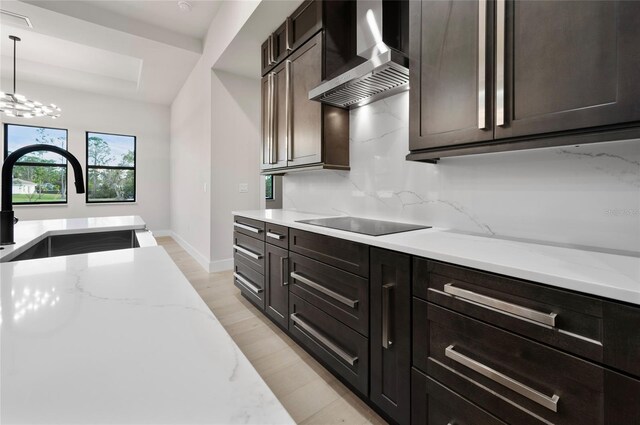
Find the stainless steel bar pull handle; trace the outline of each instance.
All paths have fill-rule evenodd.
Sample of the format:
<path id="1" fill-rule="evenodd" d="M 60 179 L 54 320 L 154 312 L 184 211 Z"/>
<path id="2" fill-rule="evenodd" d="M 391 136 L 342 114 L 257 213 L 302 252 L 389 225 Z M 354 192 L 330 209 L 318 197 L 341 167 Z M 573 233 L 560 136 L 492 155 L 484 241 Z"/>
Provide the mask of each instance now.
<path id="1" fill-rule="evenodd" d="M 478 129 L 487 129 L 486 110 L 486 71 L 487 49 L 486 33 L 487 21 L 487 0 L 479 0 L 478 5 L 478 107 Z"/>
<path id="2" fill-rule="evenodd" d="M 304 333 L 310 335 L 319 341 L 331 351 L 348 364 L 354 366 L 358 360 L 358 356 L 352 356 L 320 333 L 300 318 L 299 318 L 297 313 L 290 314 L 290 316 L 295 325 Z"/>
<path id="3" fill-rule="evenodd" d="M 319 284 L 296 272 L 291 272 L 290 275 L 292 278 L 332 298 L 341 303 L 353 308 L 358 304 L 358 300 L 354 300 L 350 299 L 327 288 Z"/>
<path id="4" fill-rule="evenodd" d="M 455 345 L 449 345 L 445 350 L 445 356 L 456 362 L 469 368 L 480 374 L 501 385 L 556 413 L 557 411 L 557 405 L 559 400 L 559 396 L 555 394 L 550 397 L 517 381 L 495 370 L 454 350 Z"/>
<path id="5" fill-rule="evenodd" d="M 236 250 L 240 252 L 249 256 L 250 257 L 258 260 L 262 258 L 262 255 L 255 253 L 249 250 L 234 244 L 233 247 Z"/>
<path id="6" fill-rule="evenodd" d="M 272 133 L 270 147 L 270 164 L 277 164 L 277 146 L 278 130 L 277 125 L 278 115 L 277 106 L 278 102 L 277 97 L 277 75 L 274 73 L 272 73 L 271 84 L 272 99 L 271 100 L 271 106 L 272 114 L 271 112 L 272 119 L 271 117 Z"/>
<path id="7" fill-rule="evenodd" d="M 288 17 L 285 22 L 285 47 L 287 51 L 291 51 L 292 50 L 291 41 L 292 36 L 291 27 L 291 19 L 292 18 Z"/>
<path id="8" fill-rule="evenodd" d="M 272 33 L 269 37 L 269 65 L 275 63 L 275 54 L 274 37 Z"/>
<path id="9" fill-rule="evenodd" d="M 390 283 L 382 286 L 382 344 L 383 348 L 388 349 L 393 345 L 391 323 L 390 324 L 392 315 L 390 311 L 392 307 L 391 304 L 392 300 L 391 293 L 395 287 L 395 283 Z"/>
<path id="10" fill-rule="evenodd" d="M 287 133 L 286 137 L 287 155 L 287 160 L 292 162 L 293 158 L 293 103 L 292 72 L 292 63 L 290 60 L 286 60 L 285 65 L 286 89 L 286 125 Z"/>
<path id="11" fill-rule="evenodd" d="M 258 228 L 236 222 L 234 222 L 234 227 L 237 227 L 254 233 L 259 234 L 262 230 Z"/>
<path id="12" fill-rule="evenodd" d="M 266 236 L 271 238 L 274 239 L 280 240 L 284 239 L 284 237 L 286 236 L 271 232 L 267 232 L 266 235 Z"/>
<path id="13" fill-rule="evenodd" d="M 269 72 L 267 81 L 268 87 L 267 112 L 267 133 L 268 131 L 267 140 L 267 163 L 272 165 L 272 155 L 273 133 L 274 124 L 273 121 L 273 96 L 274 98 L 273 89 L 273 74 Z"/>
<path id="14" fill-rule="evenodd" d="M 497 24 L 496 31 L 496 125 L 501 126 L 505 126 L 505 52 L 506 48 L 505 46 L 506 40 L 505 36 L 506 2 L 505 0 L 496 0 L 496 20 Z"/>
<path id="15" fill-rule="evenodd" d="M 288 270 L 289 258 L 287 257 L 281 257 L 281 270 L 282 274 L 281 275 L 283 280 L 281 285 L 283 286 L 287 286 L 289 284 L 288 279 Z"/>
<path id="16" fill-rule="evenodd" d="M 254 285 L 238 273 L 234 272 L 234 278 L 244 287 L 245 287 L 255 293 L 258 294 L 262 292 L 262 289 Z"/>
<path id="17" fill-rule="evenodd" d="M 513 315 L 549 326 L 555 327 L 556 313 L 546 313 L 524 307 L 471 291 L 453 286 L 453 284 L 449 283 L 444 285 L 444 292 L 459 298 L 473 302 L 485 307 L 489 307 L 497 310 L 501 312 Z"/>

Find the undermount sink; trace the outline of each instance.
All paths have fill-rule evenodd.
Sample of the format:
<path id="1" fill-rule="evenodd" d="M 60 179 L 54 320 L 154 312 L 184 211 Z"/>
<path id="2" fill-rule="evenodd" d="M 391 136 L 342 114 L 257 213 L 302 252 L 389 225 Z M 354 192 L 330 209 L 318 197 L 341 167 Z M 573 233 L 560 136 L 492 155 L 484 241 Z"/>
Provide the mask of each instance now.
<path id="1" fill-rule="evenodd" d="M 89 253 L 95 252 L 108 251 L 141 247 L 138 238 L 137 230 L 120 230 L 118 231 L 111 231 L 88 233 L 65 234 L 48 236 L 28 248 L 16 256 L 6 260 L 12 262 L 34 259 Z M 143 231 L 143 233 L 148 233 L 148 231 Z"/>

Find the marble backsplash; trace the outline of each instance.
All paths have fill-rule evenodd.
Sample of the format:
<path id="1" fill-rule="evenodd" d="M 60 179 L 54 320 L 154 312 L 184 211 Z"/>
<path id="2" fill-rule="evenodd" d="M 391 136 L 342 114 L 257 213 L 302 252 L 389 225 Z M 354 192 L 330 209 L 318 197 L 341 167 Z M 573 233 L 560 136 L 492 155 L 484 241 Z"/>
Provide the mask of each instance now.
<path id="1" fill-rule="evenodd" d="M 465 233 L 626 252 L 640 253 L 640 140 L 627 141 L 470 156 L 443 159 L 437 165 L 405 161 L 408 150 L 408 92 L 351 111 L 350 141 L 351 171 L 316 171 L 287 174 L 283 180 L 283 208 L 320 213 L 338 213 L 382 219 L 424 223 Z"/>

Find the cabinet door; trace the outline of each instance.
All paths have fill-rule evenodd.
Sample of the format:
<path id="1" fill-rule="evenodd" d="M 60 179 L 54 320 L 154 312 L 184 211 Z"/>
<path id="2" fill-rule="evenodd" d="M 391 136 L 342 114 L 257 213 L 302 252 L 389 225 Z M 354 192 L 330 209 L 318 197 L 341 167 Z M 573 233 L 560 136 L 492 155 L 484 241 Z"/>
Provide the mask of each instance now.
<path id="1" fill-rule="evenodd" d="M 512 1 L 497 0 L 496 5 L 496 118 L 495 137 L 501 138 L 589 128 L 640 120 L 640 85 L 637 81 L 640 69 L 640 1 Z"/>
<path id="2" fill-rule="evenodd" d="M 289 292 L 288 286 L 289 282 L 288 273 L 288 251 L 270 244 L 266 244 L 266 249 L 265 253 L 266 259 L 266 300 L 265 311 L 274 321 L 284 328 L 288 328 L 288 314 Z"/>
<path id="3" fill-rule="evenodd" d="M 273 155 L 271 168 L 283 168 L 287 166 L 287 155 L 290 121 L 290 108 L 288 72 L 287 69 L 290 65 L 286 63 L 281 63 L 272 71 L 273 79 L 273 112 L 272 116 L 273 128 Z"/>
<path id="4" fill-rule="evenodd" d="M 493 139 L 492 120 L 492 81 L 493 9 L 493 1 L 465 1 L 449 0 L 445 1 L 414 1 L 410 2 L 410 150 L 419 150 L 471 143 Z"/>
<path id="5" fill-rule="evenodd" d="M 290 31 L 289 32 L 290 19 L 288 18 L 273 34 L 273 44 L 274 58 L 276 63 L 280 63 L 291 51 L 291 48 L 289 35 Z"/>
<path id="6" fill-rule="evenodd" d="M 273 68 L 272 64 L 271 49 L 271 35 L 265 41 L 260 48 L 260 69 L 262 75 L 266 74 L 272 68 Z"/>
<path id="7" fill-rule="evenodd" d="M 400 424 L 410 424 L 410 413 L 411 323 L 411 301 L 410 297 L 411 275 L 411 260 L 409 255 L 380 249 L 372 248 L 371 253 L 370 293 L 371 329 L 371 367 L 370 398 L 379 407 Z"/>
<path id="8" fill-rule="evenodd" d="M 271 168 L 271 143 L 273 135 L 273 123 L 272 116 L 273 100 L 272 93 L 273 77 L 270 72 L 261 79 L 261 169 L 263 170 Z"/>
<path id="9" fill-rule="evenodd" d="M 291 121 L 289 147 L 289 155 L 288 167 L 294 167 L 322 162 L 322 106 L 319 102 L 309 101 L 308 92 L 320 84 L 322 77 L 322 33 L 319 33 L 296 51 L 286 61 L 290 74 L 290 92 L 291 108 L 289 112 Z"/>
<path id="10" fill-rule="evenodd" d="M 294 50 L 298 48 L 322 28 L 322 10 L 323 2 L 320 0 L 305 0 L 294 12 L 289 19 L 289 37 L 290 47 Z"/>

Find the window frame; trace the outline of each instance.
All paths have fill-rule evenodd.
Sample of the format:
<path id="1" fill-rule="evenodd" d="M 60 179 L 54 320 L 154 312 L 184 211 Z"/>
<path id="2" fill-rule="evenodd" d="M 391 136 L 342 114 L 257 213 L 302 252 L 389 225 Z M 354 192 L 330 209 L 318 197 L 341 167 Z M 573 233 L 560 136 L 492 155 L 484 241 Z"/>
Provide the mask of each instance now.
<path id="1" fill-rule="evenodd" d="M 85 197 L 85 202 L 88 204 L 104 204 L 137 203 L 137 136 L 125 134 L 111 133 L 92 131 L 86 131 L 85 134 L 85 180 L 86 184 Z M 133 155 L 134 163 L 133 167 L 111 166 L 97 166 L 89 164 L 89 134 L 115 136 L 129 137 L 133 138 Z M 89 200 L 89 169 L 108 170 L 133 170 L 133 200 Z"/>
<path id="2" fill-rule="evenodd" d="M 274 175 L 270 174 L 272 175 L 266 175 L 265 178 L 265 192 L 264 196 L 266 201 L 273 201 L 275 198 L 275 179 Z M 267 177 L 271 179 L 271 197 L 267 197 L 266 194 L 266 181 Z"/>
<path id="3" fill-rule="evenodd" d="M 16 161 L 15 166 L 31 166 L 54 167 L 65 168 L 66 191 L 64 201 L 50 201 L 28 202 L 17 202 L 13 201 L 13 192 L 12 195 L 12 205 L 17 206 L 46 205 L 67 205 L 68 203 L 69 186 L 68 171 L 68 160 L 65 159 L 65 164 L 58 164 Z M 68 144 L 69 145 L 68 129 L 38 125 L 33 125 L 9 123 L 3 123 L 3 136 L 4 142 L 3 157 L 3 161 L 7 159 L 9 138 L 8 130 L 9 126 L 39 128 L 64 131 L 65 133 L 65 150 L 69 152 Z"/>

